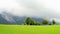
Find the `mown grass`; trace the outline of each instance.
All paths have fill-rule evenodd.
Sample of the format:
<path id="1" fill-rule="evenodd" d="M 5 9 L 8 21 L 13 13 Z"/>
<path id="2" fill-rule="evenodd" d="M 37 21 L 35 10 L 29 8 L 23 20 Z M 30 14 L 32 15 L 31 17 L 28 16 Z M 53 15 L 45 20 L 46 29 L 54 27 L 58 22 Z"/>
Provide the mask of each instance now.
<path id="1" fill-rule="evenodd" d="M 50 25 L 44 26 L 33 26 L 21 25 L 0 25 L 0 34 L 60 34 L 60 25 L 52 25 L 48 26 Z"/>

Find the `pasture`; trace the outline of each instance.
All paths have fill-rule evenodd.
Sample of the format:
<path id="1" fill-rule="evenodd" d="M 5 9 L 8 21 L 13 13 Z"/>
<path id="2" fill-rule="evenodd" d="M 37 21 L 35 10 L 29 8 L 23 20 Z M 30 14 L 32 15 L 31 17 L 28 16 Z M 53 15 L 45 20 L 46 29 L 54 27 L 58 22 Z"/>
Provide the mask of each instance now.
<path id="1" fill-rule="evenodd" d="M 40 26 L 36 26 L 24 25 L 0 25 L 0 34 L 60 34 L 60 25 L 52 25 Z"/>

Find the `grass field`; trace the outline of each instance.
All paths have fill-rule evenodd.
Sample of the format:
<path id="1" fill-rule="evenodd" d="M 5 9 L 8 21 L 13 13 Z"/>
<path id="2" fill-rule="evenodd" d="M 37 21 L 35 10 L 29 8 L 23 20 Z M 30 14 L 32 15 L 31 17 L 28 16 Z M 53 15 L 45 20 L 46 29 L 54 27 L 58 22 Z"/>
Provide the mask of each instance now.
<path id="1" fill-rule="evenodd" d="M 60 25 L 54 25 L 48 26 L 50 25 L 44 26 L 33 26 L 21 25 L 0 25 L 0 34 L 60 34 Z"/>

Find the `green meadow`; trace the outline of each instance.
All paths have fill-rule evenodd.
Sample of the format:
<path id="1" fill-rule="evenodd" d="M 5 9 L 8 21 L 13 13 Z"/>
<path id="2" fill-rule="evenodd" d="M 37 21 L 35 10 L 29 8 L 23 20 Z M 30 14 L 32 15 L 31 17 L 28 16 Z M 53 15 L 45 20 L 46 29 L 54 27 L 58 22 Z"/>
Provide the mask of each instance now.
<path id="1" fill-rule="evenodd" d="M 0 34 L 60 34 L 60 25 L 51 25 L 41 26 L 43 25 L 39 26 L 35 26 L 25 25 L 0 25 Z"/>

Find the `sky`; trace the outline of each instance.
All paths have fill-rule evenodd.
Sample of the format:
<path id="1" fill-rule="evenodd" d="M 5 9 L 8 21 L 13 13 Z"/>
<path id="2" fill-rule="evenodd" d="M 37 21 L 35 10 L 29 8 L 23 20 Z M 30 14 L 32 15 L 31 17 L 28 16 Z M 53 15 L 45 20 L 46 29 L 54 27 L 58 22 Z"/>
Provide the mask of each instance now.
<path id="1" fill-rule="evenodd" d="M 8 12 L 15 15 L 24 16 L 34 16 L 46 18 L 50 18 L 53 19 L 53 18 L 58 20 L 59 22 L 60 20 L 60 0 L 0 0 L 0 13 L 4 11 L 7 12 Z"/>

